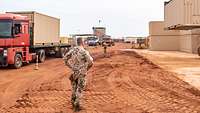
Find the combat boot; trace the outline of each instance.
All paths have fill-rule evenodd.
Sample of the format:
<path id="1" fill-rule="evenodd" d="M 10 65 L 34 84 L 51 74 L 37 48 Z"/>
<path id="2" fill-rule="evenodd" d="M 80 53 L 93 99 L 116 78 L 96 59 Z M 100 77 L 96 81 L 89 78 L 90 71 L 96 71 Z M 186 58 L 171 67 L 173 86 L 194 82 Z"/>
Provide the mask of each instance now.
<path id="1" fill-rule="evenodd" d="M 74 112 L 79 112 L 81 109 L 80 104 L 74 104 L 73 107 Z"/>

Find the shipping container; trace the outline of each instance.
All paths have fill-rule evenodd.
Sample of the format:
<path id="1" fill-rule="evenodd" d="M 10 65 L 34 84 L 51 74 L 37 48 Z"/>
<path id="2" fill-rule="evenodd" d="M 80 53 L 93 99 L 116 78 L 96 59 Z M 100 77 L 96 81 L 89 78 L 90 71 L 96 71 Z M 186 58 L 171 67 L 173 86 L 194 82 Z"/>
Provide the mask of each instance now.
<path id="1" fill-rule="evenodd" d="M 153 51 L 179 51 L 180 47 L 180 43 L 179 39 L 180 41 L 180 36 L 170 36 L 165 35 L 161 36 L 150 36 L 149 39 L 150 39 L 149 44 L 149 49 Z"/>
<path id="2" fill-rule="evenodd" d="M 161 36 L 165 35 L 169 36 L 174 35 L 179 35 L 180 34 L 179 30 L 172 30 L 174 31 L 170 30 L 165 30 L 164 27 L 165 23 L 164 25 L 164 21 L 151 21 L 149 24 L 149 35 L 152 36 Z"/>
<path id="3" fill-rule="evenodd" d="M 179 50 L 180 42 L 179 44 L 180 32 L 179 30 L 168 30 L 164 29 L 165 25 L 164 21 L 151 21 L 149 24 L 149 46 L 150 50 L 155 51 L 174 51 Z"/>
<path id="4" fill-rule="evenodd" d="M 200 29 L 194 29 L 192 30 L 182 30 L 181 29 L 180 34 L 185 35 L 200 35 Z"/>
<path id="5" fill-rule="evenodd" d="M 60 19 L 53 17 L 42 14 L 37 12 L 32 11 L 30 12 L 8 12 L 6 13 L 18 14 L 23 16 L 27 16 L 29 20 L 30 24 L 31 45 L 35 48 L 43 46 L 55 46 L 59 45 L 60 40 L 59 35 L 60 37 Z"/>
<path id="6" fill-rule="evenodd" d="M 181 31 L 180 44 L 180 51 L 192 53 L 197 53 L 197 51 L 200 46 L 200 35 L 198 34 L 193 34 L 193 32 L 189 31 Z"/>
<path id="7" fill-rule="evenodd" d="M 150 50 L 155 50 L 153 51 L 159 50 L 170 51 L 174 50 L 186 52 L 191 53 L 197 53 L 197 51 L 200 46 L 200 29 L 184 30 L 164 30 L 164 22 L 160 21 L 152 21 L 154 22 L 150 22 L 149 27 L 150 46 Z"/>
<path id="8" fill-rule="evenodd" d="M 165 12 L 164 10 L 165 16 L 165 28 L 167 29 L 174 30 L 172 29 L 185 30 L 197 28 L 200 28 L 200 1 L 198 0 L 170 0 L 169 2 L 165 2 L 165 7 L 164 5 Z"/>
<path id="9" fill-rule="evenodd" d="M 69 37 L 60 37 L 60 43 L 67 44 L 69 44 Z"/>

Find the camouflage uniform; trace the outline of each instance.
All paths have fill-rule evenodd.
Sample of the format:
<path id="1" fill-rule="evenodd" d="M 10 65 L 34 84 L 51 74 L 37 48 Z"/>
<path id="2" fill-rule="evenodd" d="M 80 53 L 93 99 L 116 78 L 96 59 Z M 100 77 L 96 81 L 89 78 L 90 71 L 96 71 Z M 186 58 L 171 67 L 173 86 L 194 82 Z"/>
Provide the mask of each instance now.
<path id="1" fill-rule="evenodd" d="M 83 48 L 84 47 L 78 46 L 73 48 L 64 56 L 63 60 L 64 58 L 65 63 L 68 67 L 72 69 L 73 73 L 70 77 L 69 79 L 70 79 L 72 87 L 72 93 L 71 102 L 74 108 L 78 106 L 78 107 L 81 105 L 79 105 L 81 94 L 86 84 L 85 79 L 86 74 L 88 70 L 92 67 L 93 63 L 93 58 L 88 54 L 90 53 Z"/>

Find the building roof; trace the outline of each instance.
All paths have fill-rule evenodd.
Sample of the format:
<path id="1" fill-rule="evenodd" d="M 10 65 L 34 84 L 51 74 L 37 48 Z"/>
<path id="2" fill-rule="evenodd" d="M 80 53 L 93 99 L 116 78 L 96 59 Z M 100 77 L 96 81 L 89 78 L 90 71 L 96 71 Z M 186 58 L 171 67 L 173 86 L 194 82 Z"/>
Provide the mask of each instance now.
<path id="1" fill-rule="evenodd" d="M 93 27 L 93 29 L 107 29 L 104 27 Z"/>

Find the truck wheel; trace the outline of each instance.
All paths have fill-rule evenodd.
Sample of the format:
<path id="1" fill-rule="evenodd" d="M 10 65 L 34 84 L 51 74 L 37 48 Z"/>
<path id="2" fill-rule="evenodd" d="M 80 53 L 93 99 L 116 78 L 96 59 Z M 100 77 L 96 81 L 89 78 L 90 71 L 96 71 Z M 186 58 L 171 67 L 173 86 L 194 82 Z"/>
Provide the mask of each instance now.
<path id="1" fill-rule="evenodd" d="M 200 57 L 200 46 L 198 49 L 198 54 Z"/>
<path id="2" fill-rule="evenodd" d="M 38 60 L 41 64 L 42 63 L 44 62 L 46 57 L 45 52 L 45 50 L 41 49 L 43 50 L 39 50 L 38 53 Z"/>
<path id="3" fill-rule="evenodd" d="M 20 54 L 16 54 L 14 60 L 14 66 L 13 64 L 14 68 L 18 69 L 22 67 L 22 56 Z"/>

